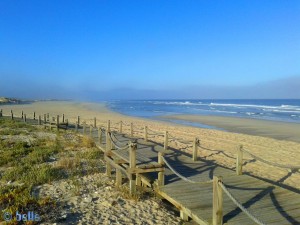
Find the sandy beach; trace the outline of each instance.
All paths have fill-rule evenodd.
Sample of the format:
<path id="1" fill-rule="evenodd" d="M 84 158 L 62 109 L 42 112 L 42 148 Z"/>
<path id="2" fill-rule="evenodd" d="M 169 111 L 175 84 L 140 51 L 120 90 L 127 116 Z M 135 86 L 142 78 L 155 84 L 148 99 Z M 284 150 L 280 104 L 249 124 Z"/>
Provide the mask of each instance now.
<path id="1" fill-rule="evenodd" d="M 150 129 L 157 131 L 167 131 L 174 136 L 191 142 L 195 136 L 200 139 L 201 146 L 199 150 L 199 156 L 209 160 L 214 160 L 220 164 L 233 169 L 235 168 L 237 148 L 241 145 L 254 154 L 269 161 L 276 163 L 298 166 L 300 165 L 300 159 L 299 154 L 300 146 L 299 139 L 300 129 L 298 124 L 286 123 L 280 123 L 268 121 L 240 119 L 241 118 L 228 118 L 207 116 L 203 117 L 181 115 L 169 117 L 175 119 L 181 119 L 199 122 L 224 128 L 230 132 L 218 130 L 200 128 L 147 119 L 132 117 L 113 112 L 106 108 L 104 103 L 94 103 L 63 101 L 50 101 L 48 102 L 36 102 L 31 104 L 19 105 L 2 105 L 3 113 L 9 115 L 11 109 L 16 116 L 20 115 L 22 110 L 27 114 L 27 117 L 32 117 L 34 112 L 38 115 L 42 115 L 48 113 L 53 116 L 65 114 L 65 118 L 68 118 L 70 122 L 75 122 L 80 115 L 81 121 L 92 125 L 95 116 L 96 117 L 98 126 L 106 126 L 107 120 L 111 120 L 113 129 L 118 129 L 118 125 L 114 124 L 121 120 L 127 124 L 132 122 L 136 128 L 142 128 L 133 134 L 138 137 L 143 137 L 143 128 L 146 124 Z M 279 168 L 267 165 L 261 162 L 251 160 L 251 157 L 244 155 L 247 162 L 242 169 L 247 173 L 274 181 L 278 181 L 286 185 L 300 189 L 300 173 L 295 171 L 290 172 L 286 169 Z M 171 141 L 170 146 L 189 152 L 192 150 L 182 144 Z M 162 143 L 163 137 L 154 137 L 154 141 Z M 129 127 L 123 127 L 123 131 L 129 133 Z"/>
<path id="2" fill-rule="evenodd" d="M 294 141 L 300 143 L 300 123 L 294 123 L 271 121 L 255 119 L 240 118 L 230 117 L 212 116 L 200 115 L 171 115 L 169 116 L 164 116 L 161 118 L 169 119 L 199 123 L 214 127 L 223 129 L 230 132 L 237 133 L 247 134 L 257 136 L 268 137 L 280 140 Z"/>

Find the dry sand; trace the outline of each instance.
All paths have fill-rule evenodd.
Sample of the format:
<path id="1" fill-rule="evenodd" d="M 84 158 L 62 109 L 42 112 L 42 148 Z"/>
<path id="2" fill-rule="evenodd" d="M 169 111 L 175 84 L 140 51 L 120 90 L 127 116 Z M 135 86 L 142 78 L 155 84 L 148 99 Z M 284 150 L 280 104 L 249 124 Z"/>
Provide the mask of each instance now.
<path id="1" fill-rule="evenodd" d="M 297 166 L 300 166 L 300 160 L 299 125 L 284 123 L 279 123 L 264 121 L 240 119 L 231 118 L 230 120 L 219 117 L 193 117 L 181 116 L 175 118 L 201 122 L 225 128 L 231 132 L 209 129 L 205 129 L 180 125 L 164 122 L 131 117 L 112 112 L 105 108 L 104 104 L 67 102 L 35 102 L 37 103 L 22 105 L 10 105 L 0 106 L 3 110 L 4 114 L 9 114 L 11 109 L 18 115 L 23 110 L 31 118 L 34 110 L 38 114 L 50 113 L 53 116 L 64 113 L 65 117 L 75 121 L 79 114 L 83 121 L 92 124 L 94 117 L 97 117 L 97 125 L 101 125 L 105 126 L 107 120 L 111 119 L 113 128 L 118 130 L 118 125 L 113 125 L 121 120 L 127 123 L 133 122 L 135 126 L 135 136 L 139 137 L 143 137 L 143 130 L 137 130 L 136 127 L 143 128 L 146 124 L 151 130 L 162 131 L 168 130 L 170 134 L 176 137 L 192 141 L 194 137 L 199 137 L 201 144 L 199 151 L 199 156 L 210 160 L 214 160 L 219 164 L 235 169 L 235 160 L 237 148 L 241 145 L 246 149 L 258 156 L 272 162 Z M 300 189 L 300 175 L 299 171 L 290 171 L 271 166 L 265 164 L 254 160 L 245 154 L 245 158 L 247 162 L 243 167 L 243 171 L 253 175 L 277 182 L 281 184 Z M 169 145 L 190 153 L 191 149 L 186 147 L 182 144 L 172 141 Z M 162 143 L 164 138 L 155 136 L 153 140 Z M 129 132 L 129 127 L 124 126 L 122 131 Z"/>

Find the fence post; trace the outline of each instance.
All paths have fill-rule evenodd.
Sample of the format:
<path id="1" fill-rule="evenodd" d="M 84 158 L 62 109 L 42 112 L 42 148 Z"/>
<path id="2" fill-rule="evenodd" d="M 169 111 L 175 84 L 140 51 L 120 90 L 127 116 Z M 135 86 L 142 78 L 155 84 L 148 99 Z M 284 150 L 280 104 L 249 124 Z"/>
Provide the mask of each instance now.
<path id="1" fill-rule="evenodd" d="M 90 126 L 90 136 L 92 137 L 93 128 L 94 127 Z"/>
<path id="2" fill-rule="evenodd" d="M 49 114 L 49 113 L 47 113 L 47 119 L 50 123 Z"/>
<path id="3" fill-rule="evenodd" d="M 41 115 L 39 115 L 38 121 L 38 125 L 41 125 Z"/>
<path id="4" fill-rule="evenodd" d="M 66 122 L 65 121 L 65 115 L 63 113 L 62 118 L 62 123 Z"/>
<path id="5" fill-rule="evenodd" d="M 86 131 L 86 123 L 84 121 L 83 126 L 83 135 L 85 135 Z"/>
<path id="6" fill-rule="evenodd" d="M 23 120 L 23 109 L 21 113 L 21 117 Z"/>
<path id="7" fill-rule="evenodd" d="M 111 141 L 109 137 L 109 133 L 110 132 L 106 131 L 106 150 L 105 154 L 107 158 L 107 156 L 109 151 L 111 151 Z M 111 165 L 107 160 L 106 165 L 106 175 L 109 177 L 111 177 Z"/>
<path id="8" fill-rule="evenodd" d="M 122 169 L 116 168 L 116 184 L 115 182 L 116 187 L 118 187 L 122 185 L 122 174 L 121 170 Z"/>
<path id="9" fill-rule="evenodd" d="M 144 137 L 145 141 L 148 141 L 148 132 L 147 131 L 148 129 L 146 125 L 144 128 Z"/>
<path id="10" fill-rule="evenodd" d="M 168 148 L 168 131 L 165 131 L 164 138 L 164 150 L 165 152 Z"/>
<path id="11" fill-rule="evenodd" d="M 121 119 L 119 126 L 119 132 L 122 133 L 122 121 Z"/>
<path id="12" fill-rule="evenodd" d="M 79 121 L 80 123 L 79 119 L 80 120 L 79 116 L 77 116 L 77 121 L 75 123 L 75 130 L 77 134 L 79 127 Z"/>
<path id="13" fill-rule="evenodd" d="M 0 111 L 0 117 L 2 117 L 2 108 Z M 22 112 L 23 112 L 23 111 L 22 110 Z M 23 118 L 23 117 L 22 116 L 22 118 Z"/>
<path id="14" fill-rule="evenodd" d="M 36 120 L 36 113 L 34 111 L 33 119 Z"/>
<path id="15" fill-rule="evenodd" d="M 164 172 L 165 171 L 161 171 L 159 172 L 158 173 L 158 186 L 164 186 L 165 181 Z M 164 163 L 163 159 L 164 153 L 160 152 L 158 152 L 158 163 L 162 166 L 160 167 L 164 168 Z"/>
<path id="16" fill-rule="evenodd" d="M 11 109 L 11 118 L 13 121 L 14 118 L 13 111 Z"/>
<path id="17" fill-rule="evenodd" d="M 122 185 L 122 174 L 121 170 L 122 169 L 116 168 L 116 184 L 115 182 L 116 187 L 118 187 Z"/>
<path id="18" fill-rule="evenodd" d="M 200 143 L 199 139 L 196 137 L 194 138 L 193 149 L 193 157 L 192 155 L 193 161 L 197 161 L 198 157 L 198 147 Z"/>
<path id="19" fill-rule="evenodd" d="M 26 118 L 26 114 L 24 114 L 24 120 L 25 124 L 27 120 Z"/>
<path id="20" fill-rule="evenodd" d="M 110 120 L 108 120 L 107 125 L 107 132 L 110 132 Z"/>
<path id="21" fill-rule="evenodd" d="M 77 117 L 77 123 L 79 127 L 80 124 L 80 116 Z"/>
<path id="22" fill-rule="evenodd" d="M 57 119 L 56 123 L 57 127 L 57 130 L 59 130 L 59 115 L 57 115 Z"/>
<path id="23" fill-rule="evenodd" d="M 129 158 L 129 163 L 130 169 L 135 169 L 136 165 L 136 154 L 137 144 L 133 142 L 130 143 Z M 130 194 L 133 195 L 136 191 L 136 174 L 134 174 L 131 170 L 129 178 L 130 179 L 129 183 L 130 187 Z"/>
<path id="24" fill-rule="evenodd" d="M 242 175 L 243 158 L 243 150 L 242 152 L 243 147 L 241 144 L 238 148 L 237 153 L 236 168 L 236 174 L 238 175 Z"/>
<path id="25" fill-rule="evenodd" d="M 219 184 L 219 182 L 222 182 L 222 177 L 220 177 L 214 176 L 213 179 L 213 225 L 222 225 L 223 223 L 223 194 L 222 189 Z"/>
<path id="26" fill-rule="evenodd" d="M 131 121 L 130 126 L 130 137 L 133 137 L 133 123 Z"/>
<path id="27" fill-rule="evenodd" d="M 102 130 L 100 126 L 98 129 L 98 134 L 100 145 L 102 142 Z"/>

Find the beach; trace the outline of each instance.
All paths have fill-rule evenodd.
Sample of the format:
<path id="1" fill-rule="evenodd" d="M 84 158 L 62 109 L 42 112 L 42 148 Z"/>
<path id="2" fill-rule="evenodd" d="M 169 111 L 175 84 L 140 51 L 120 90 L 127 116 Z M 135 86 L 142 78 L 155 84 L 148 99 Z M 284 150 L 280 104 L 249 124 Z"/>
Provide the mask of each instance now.
<path id="1" fill-rule="evenodd" d="M 117 122 L 122 121 L 128 124 L 132 122 L 134 126 L 142 129 L 133 133 L 137 137 L 143 137 L 143 130 L 144 126 L 156 131 L 168 131 L 170 135 L 174 136 L 183 140 L 191 141 L 197 136 L 200 140 L 200 146 L 198 155 L 208 160 L 214 160 L 219 164 L 235 170 L 237 149 L 241 145 L 250 152 L 270 162 L 295 166 L 300 166 L 300 161 L 299 152 L 300 148 L 299 137 L 299 124 L 284 123 L 256 120 L 250 120 L 238 118 L 226 118 L 222 117 L 181 115 L 172 116 L 170 118 L 191 121 L 195 121 L 223 128 L 227 131 L 186 126 L 168 122 L 147 119 L 127 116 L 109 110 L 104 103 L 95 103 L 64 101 L 47 101 L 43 102 L 35 102 L 31 104 L 18 105 L 2 105 L 3 114 L 9 115 L 12 109 L 15 115 L 20 117 L 22 109 L 27 115 L 27 117 L 33 117 L 33 111 L 38 115 L 42 115 L 49 112 L 50 116 L 62 115 L 64 113 L 65 117 L 72 123 L 77 122 L 77 116 L 80 116 L 81 123 L 93 124 L 94 118 L 97 118 L 97 126 L 105 126 L 110 119 L 112 128 L 118 130 Z M 249 161 L 253 158 L 245 154 L 244 158 L 246 162 L 242 169 L 245 173 L 272 181 L 295 188 L 300 189 L 300 176 L 299 172 L 271 166 L 256 160 Z M 192 149 L 176 142 L 170 141 L 169 146 L 191 153 Z M 163 137 L 156 136 L 151 140 L 163 143 Z M 123 126 L 123 132 L 129 133 L 129 126 Z"/>
<path id="2" fill-rule="evenodd" d="M 172 120 L 175 120 L 187 122 L 192 122 L 204 124 L 209 126 L 213 126 L 220 129 L 235 133 L 239 133 L 257 136 L 268 137 L 280 140 L 294 141 L 300 143 L 300 123 L 293 123 L 273 121 L 254 119 L 241 118 L 231 117 L 211 116 L 199 115 L 171 115 L 169 116 L 162 116 L 161 118 Z"/>

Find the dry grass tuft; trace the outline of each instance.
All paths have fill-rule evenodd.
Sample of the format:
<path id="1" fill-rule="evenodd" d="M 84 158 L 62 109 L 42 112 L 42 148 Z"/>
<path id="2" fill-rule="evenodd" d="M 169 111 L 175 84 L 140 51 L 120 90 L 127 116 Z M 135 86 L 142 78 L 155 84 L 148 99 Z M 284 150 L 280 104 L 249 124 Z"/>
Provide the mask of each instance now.
<path id="1" fill-rule="evenodd" d="M 60 168 L 67 170 L 72 170 L 77 168 L 80 164 L 80 158 L 76 157 L 63 157 L 61 158 L 60 158 L 56 165 L 59 169 Z"/>
<path id="2" fill-rule="evenodd" d="M 121 195 L 122 198 L 136 201 L 136 202 L 142 199 L 145 193 L 145 192 L 142 188 L 138 188 L 137 186 L 136 194 L 135 192 L 132 196 L 130 193 L 130 191 L 127 185 L 128 184 L 123 184 L 125 185 L 122 185 L 118 187 L 117 188 L 118 191 L 120 191 Z"/>
<path id="3" fill-rule="evenodd" d="M 91 148 L 96 146 L 95 142 L 91 137 L 87 136 L 83 136 L 82 139 L 81 143 L 82 147 L 84 147 Z"/>

